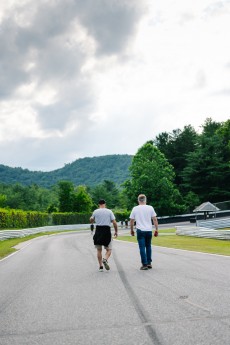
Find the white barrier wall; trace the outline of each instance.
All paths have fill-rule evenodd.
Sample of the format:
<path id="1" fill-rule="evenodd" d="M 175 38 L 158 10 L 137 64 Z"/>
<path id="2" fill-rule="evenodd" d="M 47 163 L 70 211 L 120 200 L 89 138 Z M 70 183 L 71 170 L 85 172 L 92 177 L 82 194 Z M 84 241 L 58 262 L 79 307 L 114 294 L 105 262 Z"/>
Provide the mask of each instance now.
<path id="1" fill-rule="evenodd" d="M 218 230 L 206 228 L 199 227 L 193 226 L 195 227 L 188 226 L 190 227 L 182 226 L 177 226 L 176 229 L 176 235 L 190 236 L 195 237 L 212 238 L 226 240 L 230 240 L 230 230 Z"/>
<path id="2" fill-rule="evenodd" d="M 47 226 L 43 227 L 33 228 L 18 230 L 4 230 L 0 231 L 0 241 L 7 239 L 14 238 L 20 238 L 34 234 L 45 232 L 59 231 L 72 230 L 81 230 L 90 229 L 90 225 L 88 224 L 72 224 L 74 225 L 69 225 L 51 226 Z"/>

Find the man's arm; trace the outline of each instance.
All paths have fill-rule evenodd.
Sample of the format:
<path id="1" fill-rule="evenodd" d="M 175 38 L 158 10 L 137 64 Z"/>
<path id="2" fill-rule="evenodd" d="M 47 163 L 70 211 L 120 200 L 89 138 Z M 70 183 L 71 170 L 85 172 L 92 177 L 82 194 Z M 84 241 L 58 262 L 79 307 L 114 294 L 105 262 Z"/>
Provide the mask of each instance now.
<path id="1" fill-rule="evenodd" d="M 156 238 L 158 235 L 158 221 L 156 216 L 155 216 L 153 217 L 152 218 L 155 228 L 154 235 Z"/>
<path id="2" fill-rule="evenodd" d="M 114 236 L 115 237 L 119 236 L 118 235 L 118 228 L 116 220 L 112 220 L 113 226 L 115 231 Z"/>
<path id="3" fill-rule="evenodd" d="M 130 230 L 131 228 L 130 232 L 133 237 L 135 233 L 134 232 L 134 219 L 130 219 Z"/>
<path id="4" fill-rule="evenodd" d="M 93 224 L 95 220 L 94 217 L 91 216 L 90 219 L 90 223 Z"/>

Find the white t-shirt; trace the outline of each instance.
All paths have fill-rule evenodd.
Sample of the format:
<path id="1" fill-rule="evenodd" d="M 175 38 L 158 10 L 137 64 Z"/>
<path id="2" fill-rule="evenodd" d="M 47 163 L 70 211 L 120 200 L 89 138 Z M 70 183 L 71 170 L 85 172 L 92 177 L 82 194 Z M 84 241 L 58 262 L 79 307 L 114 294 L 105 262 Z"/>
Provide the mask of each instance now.
<path id="1" fill-rule="evenodd" d="M 153 207 L 149 205 L 138 205 L 133 208 L 131 213 L 130 215 L 130 219 L 134 219 L 136 222 L 136 228 L 141 230 L 144 231 L 152 231 L 152 226 L 153 228 L 152 221 L 152 217 L 155 217 L 156 215 L 155 211 Z"/>

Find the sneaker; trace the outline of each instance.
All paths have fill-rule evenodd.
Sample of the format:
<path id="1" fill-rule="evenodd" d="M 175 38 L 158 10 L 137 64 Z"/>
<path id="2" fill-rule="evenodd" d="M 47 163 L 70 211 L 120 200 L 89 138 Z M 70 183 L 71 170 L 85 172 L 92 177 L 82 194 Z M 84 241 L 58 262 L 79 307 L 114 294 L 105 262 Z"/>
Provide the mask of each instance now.
<path id="1" fill-rule="evenodd" d="M 152 265 L 150 264 L 147 265 L 148 269 L 152 269 Z"/>
<path id="2" fill-rule="evenodd" d="M 148 270 L 148 266 L 146 265 L 142 265 L 144 266 L 141 266 L 140 270 Z"/>
<path id="3" fill-rule="evenodd" d="M 103 264 L 106 270 L 110 270 L 110 266 L 108 265 L 108 261 L 105 259 L 103 259 Z"/>
<path id="4" fill-rule="evenodd" d="M 99 272 L 103 272 L 103 266 L 100 266 L 99 268 Z"/>

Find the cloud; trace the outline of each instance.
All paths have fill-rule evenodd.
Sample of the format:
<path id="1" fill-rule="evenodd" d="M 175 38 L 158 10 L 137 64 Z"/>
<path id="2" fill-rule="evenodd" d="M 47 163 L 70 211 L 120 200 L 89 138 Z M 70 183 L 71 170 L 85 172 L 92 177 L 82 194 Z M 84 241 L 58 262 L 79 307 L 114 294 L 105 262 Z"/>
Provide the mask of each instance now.
<path id="1" fill-rule="evenodd" d="M 112 1 L 98 0 L 96 6 L 93 0 L 39 1 L 27 0 L 1 5 L 0 12 L 0 37 L 2 53 L 0 57 L 0 101 L 2 109 L 0 113 L 1 126 L 0 130 L 2 149 L 6 150 L 2 158 L 7 164 L 9 155 L 9 150 L 5 143 L 11 143 L 11 151 L 15 156 L 14 161 L 16 165 L 30 166 L 36 168 L 47 165 L 56 166 L 63 161 L 63 156 L 67 158 L 80 156 L 84 147 L 88 147 L 86 139 L 86 144 L 82 144 L 88 128 L 97 128 L 94 115 L 97 111 L 97 96 L 92 76 L 96 67 L 100 73 L 106 70 L 106 65 L 110 67 L 110 61 L 127 55 L 129 43 L 132 39 L 144 9 L 143 5 L 145 1 Z M 21 153 L 20 146 L 26 150 L 28 159 Z M 56 155 L 55 151 L 61 155 L 60 161 Z"/>
<path id="2" fill-rule="evenodd" d="M 79 18 L 82 24 L 86 27 L 89 34 L 93 36 L 96 42 L 97 47 L 96 48 L 98 54 L 116 54 L 125 50 L 130 38 L 132 38 L 135 32 L 139 20 L 144 11 L 143 5 L 143 1 L 138 1 L 136 0 L 131 2 L 126 0 L 109 1 L 103 0 L 98 1 L 95 7 L 95 1 L 89 0 L 83 4 Z"/>
<path id="3" fill-rule="evenodd" d="M 0 3 L 0 39 L 1 43 L 0 66 L 0 137 L 1 163 L 13 166 L 21 166 L 36 169 L 52 170 L 80 157 L 119 153 L 127 153 L 134 154 L 143 143 L 163 131 L 169 131 L 187 124 L 199 126 L 207 116 L 213 116 L 217 120 L 226 118 L 229 107 L 228 95 L 229 85 L 229 67 L 230 56 L 226 42 L 226 34 L 229 30 L 229 1 L 203 0 L 194 0 L 192 3 L 180 0 L 171 1 L 165 0 L 153 2 L 148 0 L 51 0 L 15 0 Z M 212 97 L 220 91 L 223 97 Z"/>
<path id="4" fill-rule="evenodd" d="M 131 3 L 127 1 L 110 1 L 100 0 L 95 7 L 95 2 L 90 0 L 80 1 L 66 0 L 68 1 L 42 1 L 38 3 L 33 1 L 18 2 L 8 10 L 8 15 L 2 17 L 0 36 L 3 53 L 0 58 L 2 69 L 0 80 L 0 99 L 21 96 L 20 92 L 24 91 L 24 97 L 30 104 L 37 115 L 38 122 L 43 129 L 61 129 L 66 127 L 73 118 L 77 118 L 78 122 L 86 120 L 90 115 L 86 112 L 96 103 L 94 91 L 92 90 L 91 77 L 87 71 L 84 74 L 84 67 L 90 59 L 100 59 L 100 55 L 120 55 L 127 50 L 127 45 L 135 31 L 136 26 L 141 16 L 140 10 L 142 1 L 135 1 Z M 33 88 L 31 93 L 31 84 Z M 84 117 L 82 114 L 84 108 Z"/>

